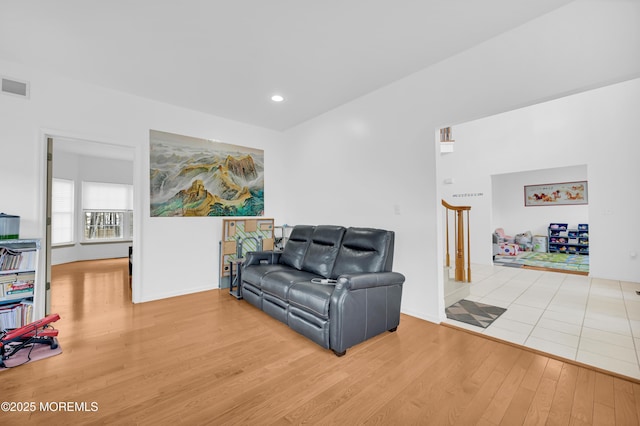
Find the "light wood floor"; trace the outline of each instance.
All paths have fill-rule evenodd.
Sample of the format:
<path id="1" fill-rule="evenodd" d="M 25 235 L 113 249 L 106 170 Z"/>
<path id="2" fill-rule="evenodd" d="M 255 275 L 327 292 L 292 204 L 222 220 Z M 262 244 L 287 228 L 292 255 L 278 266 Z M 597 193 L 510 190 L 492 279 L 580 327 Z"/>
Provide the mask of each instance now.
<path id="1" fill-rule="evenodd" d="M 57 322 L 63 354 L 0 373 L 0 401 L 42 403 L 47 402 L 97 403 L 97 412 L 0 412 L 0 424 L 161 424 L 336 424 L 433 425 L 606 424 L 636 425 L 640 416 L 640 384 L 567 363 L 461 331 L 403 315 L 397 332 L 384 334 L 348 350 L 346 356 L 339 358 L 242 301 L 237 301 L 222 289 L 136 305 L 130 304 L 127 259 L 62 264 L 53 268 L 52 309 L 63 317 Z"/>

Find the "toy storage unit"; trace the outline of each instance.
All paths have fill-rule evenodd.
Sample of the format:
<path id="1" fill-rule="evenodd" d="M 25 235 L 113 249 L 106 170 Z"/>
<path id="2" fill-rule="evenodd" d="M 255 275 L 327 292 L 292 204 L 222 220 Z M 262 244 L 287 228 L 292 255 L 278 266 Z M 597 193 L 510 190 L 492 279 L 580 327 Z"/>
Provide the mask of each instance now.
<path id="1" fill-rule="evenodd" d="M 589 255 L 589 231 L 588 224 L 578 224 L 577 228 L 569 228 L 567 223 L 551 223 L 548 229 L 549 237 L 549 252 Z"/>

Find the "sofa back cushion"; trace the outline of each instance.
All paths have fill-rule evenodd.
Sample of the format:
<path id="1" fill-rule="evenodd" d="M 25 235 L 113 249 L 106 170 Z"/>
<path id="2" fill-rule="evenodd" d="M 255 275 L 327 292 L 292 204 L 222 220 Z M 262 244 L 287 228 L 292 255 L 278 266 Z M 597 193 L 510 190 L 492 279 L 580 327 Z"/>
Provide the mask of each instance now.
<path id="1" fill-rule="evenodd" d="M 302 269 L 322 276 L 328 278 L 332 270 L 346 229 L 340 226 L 321 225 L 316 227 L 311 237 L 311 241 L 308 248 L 303 262 Z"/>
<path id="2" fill-rule="evenodd" d="M 348 274 L 368 272 L 389 272 L 392 270 L 394 243 L 394 232 L 379 229 L 363 228 L 348 228 L 345 234 L 332 272 L 332 278 L 336 278 L 343 274 Z"/>
<path id="3" fill-rule="evenodd" d="M 280 257 L 279 263 L 287 265 L 299 270 L 302 269 L 303 261 L 315 227 L 308 225 L 296 225 L 292 231 L 285 245 L 283 252 Z"/>

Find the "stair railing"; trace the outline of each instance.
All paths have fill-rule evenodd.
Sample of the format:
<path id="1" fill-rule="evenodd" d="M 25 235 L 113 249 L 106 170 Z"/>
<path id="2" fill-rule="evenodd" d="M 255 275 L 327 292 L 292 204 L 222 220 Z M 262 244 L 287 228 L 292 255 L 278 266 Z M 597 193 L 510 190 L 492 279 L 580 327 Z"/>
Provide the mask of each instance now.
<path id="1" fill-rule="evenodd" d="M 449 214 L 451 211 L 455 212 L 454 221 L 455 245 L 455 281 L 471 282 L 470 251 L 470 245 L 469 212 L 472 206 L 454 206 L 449 204 L 444 200 L 441 201 L 446 210 L 446 266 L 450 268 L 449 221 Z M 465 233 L 464 218 L 465 214 L 462 212 L 466 212 L 466 254 L 465 251 Z M 465 257 L 466 259 L 466 269 L 465 266 Z"/>

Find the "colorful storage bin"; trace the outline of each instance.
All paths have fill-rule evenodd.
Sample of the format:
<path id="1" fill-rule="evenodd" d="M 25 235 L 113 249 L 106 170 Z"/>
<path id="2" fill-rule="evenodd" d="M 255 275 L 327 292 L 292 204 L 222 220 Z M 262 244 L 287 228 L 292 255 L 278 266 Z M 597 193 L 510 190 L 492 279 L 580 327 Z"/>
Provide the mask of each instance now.
<path id="1" fill-rule="evenodd" d="M 499 254 L 502 255 L 514 256 L 518 254 L 519 248 L 520 247 L 516 244 L 506 243 L 501 243 L 499 249 Z"/>

